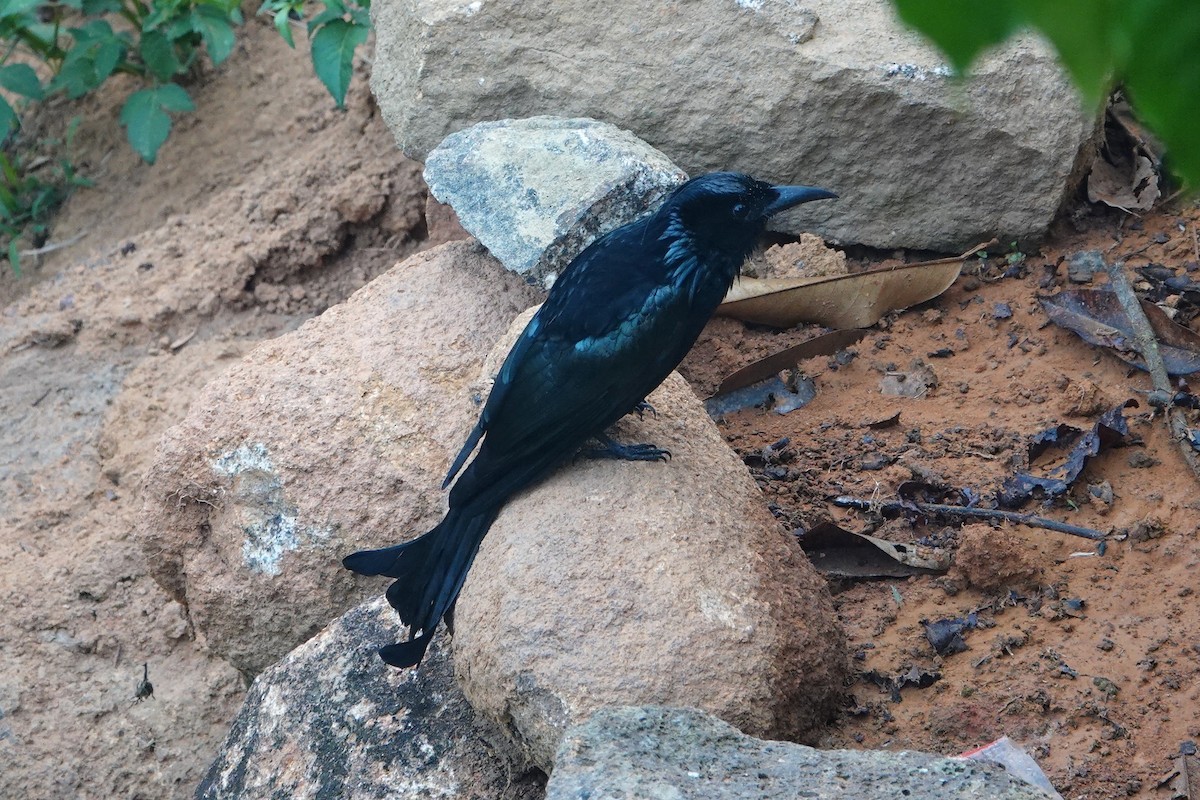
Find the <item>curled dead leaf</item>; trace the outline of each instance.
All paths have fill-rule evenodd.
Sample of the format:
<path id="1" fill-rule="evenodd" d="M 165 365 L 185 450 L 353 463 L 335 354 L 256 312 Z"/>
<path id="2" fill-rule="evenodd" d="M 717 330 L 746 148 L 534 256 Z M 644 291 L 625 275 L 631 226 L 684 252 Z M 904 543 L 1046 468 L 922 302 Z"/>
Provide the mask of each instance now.
<path id="1" fill-rule="evenodd" d="M 1158 174 L 1149 158 L 1137 155 L 1119 164 L 1113 164 L 1099 157 L 1095 162 L 1087 180 L 1087 194 L 1090 202 L 1101 202 L 1111 207 L 1127 211 L 1150 209 L 1160 196 Z"/>
<path id="2" fill-rule="evenodd" d="M 826 521 L 817 524 L 800 539 L 800 544 L 818 570 L 826 574 L 849 578 L 880 577 L 894 577 L 945 572 L 952 564 L 952 557 L 945 549 L 922 545 L 896 543 L 868 535 L 845 530 L 833 522 Z"/>
<path id="3" fill-rule="evenodd" d="M 1118 93 L 1111 101 L 1106 113 L 1102 146 L 1093 163 L 1087 179 L 1087 194 L 1090 202 L 1099 202 L 1128 212 L 1150 209 L 1160 196 L 1161 145 L 1137 119 L 1127 100 Z"/>

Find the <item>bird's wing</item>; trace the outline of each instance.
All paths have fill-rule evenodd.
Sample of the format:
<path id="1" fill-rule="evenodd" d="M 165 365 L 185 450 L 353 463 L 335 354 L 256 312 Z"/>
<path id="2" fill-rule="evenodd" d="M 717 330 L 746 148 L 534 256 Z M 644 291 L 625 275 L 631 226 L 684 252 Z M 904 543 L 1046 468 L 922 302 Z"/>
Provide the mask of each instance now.
<path id="1" fill-rule="evenodd" d="M 534 324 L 537 318 L 536 314 L 520 336 L 509 353 L 497 376 L 490 393 L 478 420 L 452 464 L 442 485 L 443 490 L 450 484 L 461 469 L 487 429 L 491 418 L 503 404 L 514 375 L 532 342 L 537 328 Z"/>
<path id="2" fill-rule="evenodd" d="M 534 480 L 548 468 L 571 455 L 587 440 L 627 413 L 665 378 L 685 353 L 704 321 L 673 306 L 683 288 L 669 285 L 642 289 L 637 305 L 609 309 L 604 329 L 596 335 L 579 338 L 579 319 L 560 318 L 563 323 L 532 325 L 519 357 L 507 362 L 503 393 L 490 409 L 482 449 L 455 486 L 451 504 L 499 500 Z"/>
<path id="3" fill-rule="evenodd" d="M 577 343 L 591 342 L 593 356 L 602 357 L 618 349 L 625 337 L 621 328 L 636 329 L 649 298 L 664 279 L 661 266 L 666 249 L 651 219 L 606 234 L 583 251 L 561 275 L 541 308 L 519 336 L 501 368 L 479 418 L 449 470 L 443 484 L 443 489 L 453 481 L 507 402 L 511 386 L 520 384 L 525 395 L 542 387 L 559 387 L 555 393 L 561 393 L 563 383 L 577 384 L 566 375 L 548 375 L 545 370 L 559 362 L 559 373 L 568 372 L 571 364 L 578 366 L 590 360 L 579 361 Z M 576 398 L 581 419 L 591 419 L 600 411 L 587 408 L 593 403 L 606 408 L 612 392 L 599 392 Z M 532 419 L 540 415 L 525 403 L 542 404 L 544 398 L 521 398 L 516 401 Z M 618 417 L 631 409 L 625 408 L 615 412 Z M 643 400 L 644 394 L 631 401 Z"/>

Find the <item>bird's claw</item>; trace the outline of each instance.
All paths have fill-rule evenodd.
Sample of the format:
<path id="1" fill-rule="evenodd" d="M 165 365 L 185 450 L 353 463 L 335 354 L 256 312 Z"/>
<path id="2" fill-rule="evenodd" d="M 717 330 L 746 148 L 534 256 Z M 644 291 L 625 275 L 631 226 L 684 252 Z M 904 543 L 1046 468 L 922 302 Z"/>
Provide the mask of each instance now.
<path id="1" fill-rule="evenodd" d="M 645 413 L 649 412 L 653 417 L 657 419 L 658 415 L 657 411 L 651 404 L 644 400 L 636 404 L 633 410 L 638 415 L 639 419 L 644 419 Z"/>
<path id="2" fill-rule="evenodd" d="M 671 459 L 671 453 L 667 450 L 648 443 L 624 445 L 605 437 L 599 440 L 604 447 L 585 451 L 584 455 L 593 458 L 606 458 L 633 461 L 666 461 Z"/>

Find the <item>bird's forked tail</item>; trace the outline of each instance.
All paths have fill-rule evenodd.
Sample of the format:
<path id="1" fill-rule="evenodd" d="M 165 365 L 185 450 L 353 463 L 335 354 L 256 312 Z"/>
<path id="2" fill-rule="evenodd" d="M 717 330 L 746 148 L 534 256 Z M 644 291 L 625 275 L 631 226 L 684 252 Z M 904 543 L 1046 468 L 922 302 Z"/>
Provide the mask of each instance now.
<path id="1" fill-rule="evenodd" d="M 440 620 L 444 617 L 452 633 L 453 608 L 481 542 L 498 513 L 498 508 L 475 512 L 452 509 L 441 523 L 427 533 L 411 541 L 380 549 L 356 552 L 343 559 L 343 566 L 361 575 L 385 575 L 396 579 L 386 592 L 387 600 L 410 630 L 409 641 L 383 647 L 378 653 L 385 662 L 396 667 L 417 666 L 423 658 Z"/>

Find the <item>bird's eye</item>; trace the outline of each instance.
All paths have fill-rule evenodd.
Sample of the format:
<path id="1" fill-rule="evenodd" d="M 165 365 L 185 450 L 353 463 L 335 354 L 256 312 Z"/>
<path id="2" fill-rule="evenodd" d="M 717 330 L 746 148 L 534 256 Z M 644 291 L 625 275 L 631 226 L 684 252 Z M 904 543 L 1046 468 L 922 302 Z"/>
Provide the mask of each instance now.
<path id="1" fill-rule="evenodd" d="M 747 205 L 739 202 L 732 207 L 732 213 L 735 217 L 742 218 L 746 216 L 749 210 Z"/>

